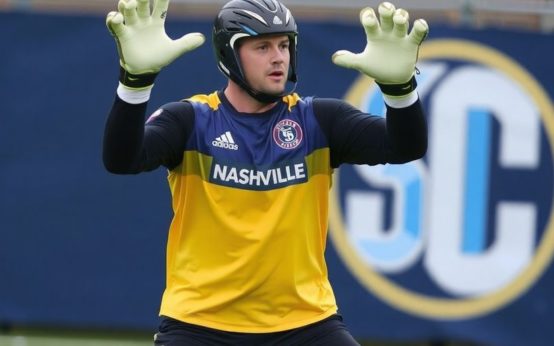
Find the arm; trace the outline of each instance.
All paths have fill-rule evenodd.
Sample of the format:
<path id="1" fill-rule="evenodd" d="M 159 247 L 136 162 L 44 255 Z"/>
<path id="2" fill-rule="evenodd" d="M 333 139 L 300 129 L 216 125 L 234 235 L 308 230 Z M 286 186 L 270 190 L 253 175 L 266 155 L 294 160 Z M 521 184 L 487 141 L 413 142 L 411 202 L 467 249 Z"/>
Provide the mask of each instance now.
<path id="1" fill-rule="evenodd" d="M 107 170 L 114 173 L 135 173 L 154 169 L 162 164 L 171 169 L 180 162 L 185 139 L 192 128 L 193 111 L 189 104 L 171 104 L 164 107 L 161 115 L 144 125 L 145 112 L 155 78 L 162 68 L 168 65 L 181 55 L 200 46 L 205 40 L 201 33 L 190 33 L 174 41 L 168 37 L 164 26 L 169 0 L 155 0 L 150 12 L 150 0 L 120 0 L 118 4 L 118 12 L 111 12 L 107 15 L 106 24 L 116 42 L 119 55 L 120 68 L 119 85 L 116 97 L 107 121 L 104 136 L 103 160 Z"/>
<path id="2" fill-rule="evenodd" d="M 104 134 L 103 147 L 103 161 L 106 168 L 109 172 L 119 174 L 132 174 L 155 169 L 162 165 L 169 169 L 173 169 L 181 163 L 183 151 L 194 126 L 194 111 L 189 102 L 176 102 L 165 105 L 155 112 L 156 116 L 150 117 L 145 126 L 144 119 L 146 108 L 146 103 L 136 104 L 131 104 L 124 101 L 117 95 L 107 120 Z"/>
<path id="3" fill-rule="evenodd" d="M 386 118 L 365 113 L 338 99 L 315 99 L 313 105 L 317 119 L 328 139 L 331 152 L 331 165 L 335 168 L 343 163 L 356 164 L 368 164 L 372 165 L 390 163 L 403 163 L 423 157 L 427 149 L 427 129 L 425 117 L 419 99 L 407 107 L 395 108 L 387 104 L 387 113 Z"/>
<path id="4" fill-rule="evenodd" d="M 427 147 L 427 135 L 426 124 L 416 90 L 417 85 L 415 77 L 416 65 L 420 45 L 427 36 L 429 29 L 427 23 L 422 19 L 415 20 L 413 29 L 408 34 L 409 16 L 407 11 L 395 8 L 391 3 L 385 2 L 378 7 L 379 21 L 373 9 L 365 7 L 360 14 L 360 19 L 366 33 L 367 43 L 364 51 L 358 54 L 343 50 L 336 52 L 332 58 L 334 63 L 343 67 L 355 69 L 374 79 L 382 91 L 387 107 L 386 119 L 364 115 L 358 110 L 344 104 L 335 105 L 322 102 L 318 107 L 314 102 L 314 108 L 324 126 L 330 126 L 326 122 L 333 124 L 329 130 L 331 141 L 337 142 L 338 152 L 334 153 L 333 164 L 338 165 L 343 162 L 376 164 L 381 163 L 400 163 L 412 160 L 423 156 Z"/>

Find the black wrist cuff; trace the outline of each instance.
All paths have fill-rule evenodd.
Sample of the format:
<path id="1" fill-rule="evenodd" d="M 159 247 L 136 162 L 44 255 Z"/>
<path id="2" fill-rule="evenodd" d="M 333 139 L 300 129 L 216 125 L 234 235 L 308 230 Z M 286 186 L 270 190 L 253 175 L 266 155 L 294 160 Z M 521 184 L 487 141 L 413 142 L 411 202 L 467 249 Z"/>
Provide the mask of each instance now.
<path id="1" fill-rule="evenodd" d="M 131 88 L 142 88 L 147 87 L 153 85 L 156 77 L 157 77 L 158 73 L 149 73 L 136 75 L 128 72 L 122 67 L 120 65 L 120 70 L 119 81 L 124 85 Z"/>
<path id="2" fill-rule="evenodd" d="M 376 85 L 377 84 L 381 90 L 383 94 L 391 96 L 403 96 L 408 94 L 416 89 L 417 83 L 414 75 L 408 82 L 400 84 L 382 84 L 376 81 Z"/>

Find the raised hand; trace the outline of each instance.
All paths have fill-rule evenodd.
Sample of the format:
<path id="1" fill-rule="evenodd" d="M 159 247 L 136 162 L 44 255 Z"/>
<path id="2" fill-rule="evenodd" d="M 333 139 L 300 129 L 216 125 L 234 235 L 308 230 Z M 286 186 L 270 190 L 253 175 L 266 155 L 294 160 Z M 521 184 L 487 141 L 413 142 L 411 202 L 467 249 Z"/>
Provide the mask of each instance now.
<path id="1" fill-rule="evenodd" d="M 204 43 L 205 37 L 200 33 L 190 33 L 174 41 L 167 36 L 164 25 L 170 0 L 154 0 L 152 11 L 150 11 L 150 0 L 120 0 L 118 4 L 118 12 L 114 11 L 107 14 L 106 25 L 116 41 L 122 68 L 127 72 L 133 75 L 139 75 L 156 73 L 183 54 L 196 48 Z"/>
<path id="2" fill-rule="evenodd" d="M 403 9 L 396 9 L 394 5 L 388 2 L 383 2 L 378 8 L 380 23 L 372 7 L 361 10 L 360 19 L 367 37 L 367 45 L 362 53 L 357 54 L 344 50 L 337 51 L 332 58 L 333 62 L 342 67 L 355 69 L 371 77 L 381 84 L 404 84 L 411 80 L 414 74 L 420 45 L 427 36 L 429 28 L 425 20 L 419 19 L 414 22 L 413 29 L 408 34 L 409 22 L 409 13 Z"/>

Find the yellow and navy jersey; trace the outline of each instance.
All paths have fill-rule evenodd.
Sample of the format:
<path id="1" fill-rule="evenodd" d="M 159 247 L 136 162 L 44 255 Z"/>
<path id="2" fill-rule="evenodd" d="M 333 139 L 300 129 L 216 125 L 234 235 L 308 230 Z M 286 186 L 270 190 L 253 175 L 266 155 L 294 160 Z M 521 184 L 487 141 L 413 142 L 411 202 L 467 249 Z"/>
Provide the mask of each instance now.
<path id="1" fill-rule="evenodd" d="M 220 91 L 207 95 L 198 95 L 184 101 L 164 105 L 149 118 L 142 131 L 137 119 L 140 113 L 144 116 L 145 105 L 129 105 L 117 98 L 108 120 L 104 144 L 104 162 L 115 173 L 133 173 L 153 169 L 162 165 L 167 168 L 174 215 L 169 232 L 167 248 L 166 288 L 163 295 L 160 314 L 182 321 L 226 331 L 260 333 L 288 330 L 319 321 L 337 312 L 337 306 L 328 277 L 324 256 L 327 236 L 328 196 L 333 169 L 346 162 L 371 164 L 404 162 L 422 156 L 426 146 L 425 122 L 419 102 L 405 109 L 388 109 L 387 118 L 365 114 L 340 100 L 304 98 L 294 94 L 285 97 L 270 110 L 260 114 L 245 114 L 236 111 Z"/>

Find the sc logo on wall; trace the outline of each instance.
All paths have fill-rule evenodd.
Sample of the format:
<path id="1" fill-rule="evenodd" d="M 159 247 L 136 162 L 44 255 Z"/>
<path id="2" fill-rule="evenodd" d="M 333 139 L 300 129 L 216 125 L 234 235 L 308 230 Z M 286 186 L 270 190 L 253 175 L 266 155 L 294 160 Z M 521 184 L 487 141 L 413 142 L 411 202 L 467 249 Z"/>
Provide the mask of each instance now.
<path id="1" fill-rule="evenodd" d="M 418 90 L 428 114 L 429 134 L 429 149 L 425 158 L 404 165 L 366 166 L 345 166 L 335 173 L 331 203 L 330 233 L 339 255 L 362 285 L 378 297 L 400 310 L 424 317 L 440 319 L 463 319 L 482 315 L 499 309 L 516 299 L 535 283 L 550 263 L 554 252 L 553 190 L 554 110 L 549 97 L 534 78 L 514 61 L 500 52 L 479 44 L 460 40 L 429 41 L 420 51 Z M 361 77 L 348 93 L 345 99 L 360 108 L 374 114 L 384 114 L 384 106 L 381 93 L 367 77 Z"/>

